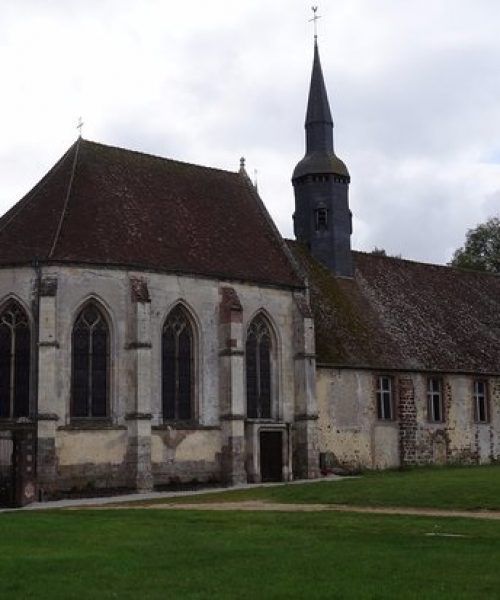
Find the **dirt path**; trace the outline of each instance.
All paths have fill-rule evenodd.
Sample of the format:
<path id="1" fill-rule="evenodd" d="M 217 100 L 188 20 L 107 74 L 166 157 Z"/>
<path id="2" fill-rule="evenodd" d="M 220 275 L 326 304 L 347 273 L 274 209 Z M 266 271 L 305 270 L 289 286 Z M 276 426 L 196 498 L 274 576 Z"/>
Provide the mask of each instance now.
<path id="1" fill-rule="evenodd" d="M 197 503 L 157 503 L 134 505 L 117 504 L 97 507 L 84 507 L 95 509 L 128 509 L 133 508 L 167 510 L 195 510 L 218 511 L 266 511 L 289 512 L 350 512 L 376 514 L 423 516 L 440 517 L 452 517 L 500 520 L 500 511 L 467 511 L 408 507 L 362 507 L 343 505 L 321 504 L 306 504 L 274 503 L 255 500 L 256 501 Z M 82 508 L 71 508 L 76 511 Z"/>

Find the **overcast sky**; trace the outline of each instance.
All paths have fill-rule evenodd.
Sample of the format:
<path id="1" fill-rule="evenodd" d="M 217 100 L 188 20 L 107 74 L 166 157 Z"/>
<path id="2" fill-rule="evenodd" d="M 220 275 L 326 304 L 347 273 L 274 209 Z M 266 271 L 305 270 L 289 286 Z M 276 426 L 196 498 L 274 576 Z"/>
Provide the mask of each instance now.
<path id="1" fill-rule="evenodd" d="M 245 156 L 251 178 L 257 169 L 258 189 L 283 235 L 291 237 L 294 202 L 290 176 L 304 152 L 304 119 L 313 48 L 310 2 L 299 0 L 196 0 L 180 2 L 165 0 L 0 0 L 0 212 L 4 212 L 32 187 L 76 139 L 78 116 L 84 117 L 83 138 L 200 164 L 237 171 L 240 156 Z M 350 200 L 354 218 L 353 248 L 370 251 L 375 246 L 410 259 L 446 263 L 455 248 L 463 243 L 466 230 L 500 212 L 500 2 L 496 0 L 337 0 L 320 4 L 319 39 L 320 53 L 335 124 L 335 148 L 351 172 Z"/>

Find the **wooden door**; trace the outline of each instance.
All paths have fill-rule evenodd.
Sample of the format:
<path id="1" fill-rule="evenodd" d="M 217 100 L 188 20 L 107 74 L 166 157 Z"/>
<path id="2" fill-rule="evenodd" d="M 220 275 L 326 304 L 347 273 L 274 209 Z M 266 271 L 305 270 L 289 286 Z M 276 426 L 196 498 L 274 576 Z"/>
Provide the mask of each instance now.
<path id="1" fill-rule="evenodd" d="M 261 479 L 263 482 L 278 481 L 282 481 L 283 457 L 283 433 L 280 431 L 262 431 L 260 434 L 260 459 Z"/>

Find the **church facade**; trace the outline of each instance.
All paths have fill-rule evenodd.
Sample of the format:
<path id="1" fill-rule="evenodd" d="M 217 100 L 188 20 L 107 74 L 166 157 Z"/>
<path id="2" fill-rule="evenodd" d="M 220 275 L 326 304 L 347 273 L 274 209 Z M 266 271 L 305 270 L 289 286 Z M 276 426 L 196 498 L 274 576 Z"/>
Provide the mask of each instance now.
<path id="1" fill-rule="evenodd" d="M 493 274 L 461 271 L 446 267 L 351 251 L 351 215 L 348 202 L 349 173 L 346 166 L 335 154 L 333 142 L 333 123 L 316 43 L 306 119 L 306 154 L 296 167 L 292 178 L 296 203 L 294 225 L 297 242 L 289 243 L 307 279 L 316 332 L 317 384 L 319 443 L 323 472 L 339 464 L 351 469 L 384 468 L 426 464 L 469 463 L 475 464 L 499 460 L 500 451 L 500 276 Z"/>
<path id="2" fill-rule="evenodd" d="M 45 177 L 0 220 L 0 499 L 20 504 L 70 491 L 90 493 L 98 488 L 148 490 L 181 482 L 254 482 L 314 478 L 338 466 L 357 469 L 454 462 L 480 463 L 499 459 L 500 448 L 500 277 L 360 253 L 351 251 L 352 216 L 348 204 L 349 171 L 334 152 L 332 119 L 316 43 L 306 119 L 306 154 L 293 171 L 295 242 L 283 240 L 243 168 L 234 173 L 187 164 L 79 139 Z"/>
<path id="3" fill-rule="evenodd" d="M 63 490 L 135 488 L 142 490 L 173 483 L 216 481 L 230 483 L 312 477 L 318 474 L 313 325 L 300 272 L 245 172 L 229 173 L 104 146 L 79 139 L 45 178 L 3 218 L 0 281 L 3 297 L 1 317 L 2 456 L 5 481 L 16 464 L 12 459 L 31 431 L 33 438 L 30 491 L 37 489 L 40 497 L 49 497 Z M 20 469 L 30 468 L 22 459 Z"/>

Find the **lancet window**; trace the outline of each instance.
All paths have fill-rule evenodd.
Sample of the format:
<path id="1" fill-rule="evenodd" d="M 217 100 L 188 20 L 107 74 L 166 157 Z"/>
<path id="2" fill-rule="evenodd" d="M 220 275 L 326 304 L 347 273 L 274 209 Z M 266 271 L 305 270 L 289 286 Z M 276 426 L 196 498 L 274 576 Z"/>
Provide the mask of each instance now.
<path id="1" fill-rule="evenodd" d="M 30 371 L 31 339 L 29 321 L 26 313 L 17 301 L 10 300 L 0 313 L 0 418 L 16 418 L 29 416 Z"/>
<path id="2" fill-rule="evenodd" d="M 246 346 L 246 377 L 247 399 L 247 418 L 255 418 L 268 419 L 272 417 L 271 391 L 272 387 L 272 340 L 270 328 L 266 320 L 261 316 L 257 316 L 251 323 L 247 331 Z"/>
<path id="3" fill-rule="evenodd" d="M 74 325 L 72 335 L 72 397 L 71 415 L 75 418 L 106 418 L 109 413 L 109 347 L 110 343 L 109 328 L 103 313 L 94 302 L 86 305 L 79 314 Z"/>
<path id="4" fill-rule="evenodd" d="M 178 306 L 169 313 L 164 325 L 162 336 L 162 396 L 163 418 L 167 420 L 192 420 L 194 416 L 193 398 L 194 392 L 193 378 L 194 372 L 194 340 L 193 329 L 189 318 L 182 306 Z"/>

